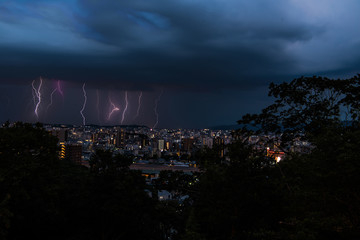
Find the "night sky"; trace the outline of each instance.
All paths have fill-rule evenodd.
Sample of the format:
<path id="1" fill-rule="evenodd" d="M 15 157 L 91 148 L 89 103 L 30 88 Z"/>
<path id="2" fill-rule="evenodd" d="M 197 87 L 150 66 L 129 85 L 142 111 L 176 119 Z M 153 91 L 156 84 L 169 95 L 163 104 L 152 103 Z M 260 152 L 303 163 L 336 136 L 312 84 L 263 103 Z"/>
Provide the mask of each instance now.
<path id="1" fill-rule="evenodd" d="M 128 1 L 92 0 L 1 0 L 0 8 L 0 120 L 33 122 L 83 124 L 82 112 L 87 124 L 142 124 L 150 127 L 185 128 L 202 128 L 219 125 L 235 124 L 244 113 L 256 113 L 271 102 L 266 92 L 270 82 L 290 81 L 296 77 L 318 75 L 336 78 L 350 77 L 360 72 L 360 2 L 356 0 L 278 0 L 274 1 L 262 0 L 247 1 L 243 0 L 135 0 Z M 85 107 L 83 87 L 86 92 L 86 103 Z M 141 108 L 137 107 L 140 95 Z M 129 105 L 126 109 L 126 96 Z"/>

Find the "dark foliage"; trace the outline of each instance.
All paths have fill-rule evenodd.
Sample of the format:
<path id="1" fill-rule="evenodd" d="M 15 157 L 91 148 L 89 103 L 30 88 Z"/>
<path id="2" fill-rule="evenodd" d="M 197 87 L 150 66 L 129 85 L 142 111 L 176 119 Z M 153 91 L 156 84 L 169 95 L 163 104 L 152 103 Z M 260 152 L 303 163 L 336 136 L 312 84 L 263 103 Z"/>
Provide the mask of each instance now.
<path id="1" fill-rule="evenodd" d="M 0 129 L 0 226 L 2 238 L 7 239 L 148 239 L 162 239 L 159 220 L 156 216 L 156 203 L 145 193 L 145 180 L 138 171 L 129 171 L 129 159 L 121 156 L 112 156 L 111 152 L 98 151 L 91 161 L 91 170 L 57 158 L 57 139 L 52 136 L 39 125 L 35 127 L 29 124 L 17 123 L 12 126 L 7 125 Z"/>
<path id="2" fill-rule="evenodd" d="M 359 239 L 360 235 L 360 194 L 359 179 L 360 165 L 358 160 L 360 139 L 359 110 L 358 100 L 360 95 L 359 80 L 358 76 L 350 79 L 336 80 L 316 77 L 295 79 L 293 82 L 276 85 L 271 83 L 269 96 L 275 97 L 275 103 L 264 109 L 261 114 L 246 115 L 238 122 L 245 126 L 251 124 L 250 128 L 244 127 L 236 132 L 238 143 L 230 145 L 227 164 L 216 164 L 216 159 L 210 164 L 206 163 L 207 170 L 200 179 L 199 196 L 189 217 L 189 223 L 184 239 L 352 239 Z M 277 147 L 286 152 L 286 159 L 276 164 L 273 159 L 265 156 L 265 146 Z M 299 142 L 309 142 L 308 151 L 297 151 L 294 147 Z M 261 137 L 261 141 L 251 144 L 248 140 L 254 133 Z M 258 127 L 259 131 L 253 131 L 254 127 Z"/>

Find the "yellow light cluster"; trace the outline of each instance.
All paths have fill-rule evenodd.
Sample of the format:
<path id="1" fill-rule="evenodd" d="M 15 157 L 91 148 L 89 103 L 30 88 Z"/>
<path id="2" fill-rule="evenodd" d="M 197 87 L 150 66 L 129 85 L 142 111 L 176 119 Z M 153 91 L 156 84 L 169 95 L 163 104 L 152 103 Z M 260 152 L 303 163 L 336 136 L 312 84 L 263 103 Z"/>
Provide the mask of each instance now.
<path id="1" fill-rule="evenodd" d="M 60 159 L 64 159 L 65 158 L 66 148 L 65 143 L 64 142 L 60 142 L 60 151 L 59 155 Z"/>

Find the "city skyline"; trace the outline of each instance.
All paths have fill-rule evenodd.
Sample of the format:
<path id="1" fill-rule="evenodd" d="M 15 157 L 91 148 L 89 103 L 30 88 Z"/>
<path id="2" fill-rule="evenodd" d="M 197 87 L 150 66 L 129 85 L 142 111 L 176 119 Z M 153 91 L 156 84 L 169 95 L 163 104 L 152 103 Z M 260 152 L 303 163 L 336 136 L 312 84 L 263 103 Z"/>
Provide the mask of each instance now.
<path id="1" fill-rule="evenodd" d="M 127 124 L 137 124 L 162 128 L 204 128 L 213 126 L 235 124 L 245 113 L 257 113 L 272 101 L 267 96 L 267 86 L 272 82 L 290 81 L 296 77 L 318 75 L 334 78 L 352 77 L 360 71 L 360 30 L 358 26 L 360 4 L 356 1 L 339 2 L 335 1 L 278 1 L 272 4 L 262 0 L 252 2 L 242 1 L 191 1 L 179 0 L 168 2 L 138 0 L 124 3 L 108 0 L 99 2 L 95 1 L 69 0 L 60 2 L 51 0 L 6 1 L 0 3 L 0 80 L 0 120 L 53 123 L 114 125 Z"/>

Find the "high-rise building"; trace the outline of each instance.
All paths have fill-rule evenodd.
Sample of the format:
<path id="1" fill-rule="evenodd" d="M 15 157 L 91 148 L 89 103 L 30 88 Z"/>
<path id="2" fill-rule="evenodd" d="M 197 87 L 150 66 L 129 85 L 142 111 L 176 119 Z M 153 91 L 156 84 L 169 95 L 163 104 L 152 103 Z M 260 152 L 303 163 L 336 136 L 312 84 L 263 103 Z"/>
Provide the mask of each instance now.
<path id="1" fill-rule="evenodd" d="M 161 151 L 163 151 L 165 147 L 165 143 L 164 140 L 160 139 L 162 140 L 158 140 L 158 149 Z"/>
<path id="2" fill-rule="evenodd" d="M 219 151 L 219 154 L 222 159 L 224 157 L 224 153 L 225 149 L 224 139 L 220 137 L 215 137 L 213 141 L 214 148 L 216 145 L 216 147 Z"/>
<path id="3" fill-rule="evenodd" d="M 203 137 L 202 140 L 202 144 L 205 148 L 205 146 L 209 148 L 212 148 L 213 146 L 213 138 L 207 137 Z"/>
<path id="4" fill-rule="evenodd" d="M 65 159 L 66 159 L 77 164 L 81 165 L 82 163 L 82 145 L 80 144 L 67 144 L 65 147 Z"/>
<path id="5" fill-rule="evenodd" d="M 124 128 L 120 128 L 117 133 L 116 140 L 116 147 L 124 147 L 126 142 L 125 143 L 126 137 L 126 133 Z"/>
<path id="6" fill-rule="evenodd" d="M 183 141 L 182 147 L 182 151 L 189 152 L 191 152 L 193 149 L 195 140 L 193 139 L 195 138 L 184 138 Z"/>

